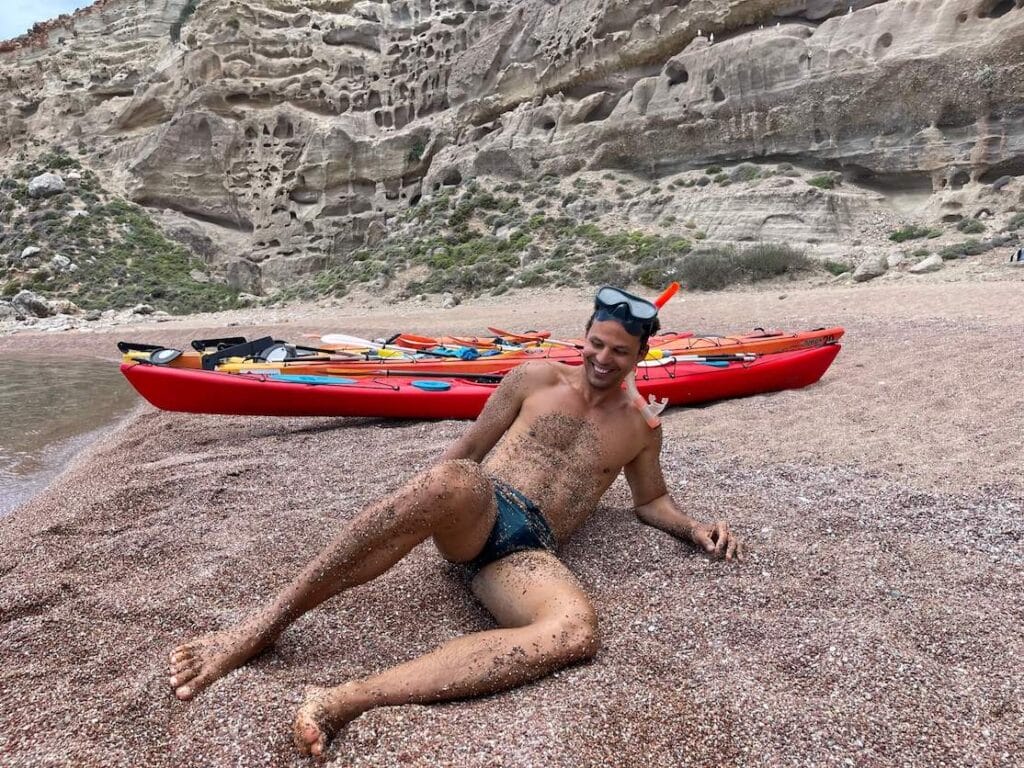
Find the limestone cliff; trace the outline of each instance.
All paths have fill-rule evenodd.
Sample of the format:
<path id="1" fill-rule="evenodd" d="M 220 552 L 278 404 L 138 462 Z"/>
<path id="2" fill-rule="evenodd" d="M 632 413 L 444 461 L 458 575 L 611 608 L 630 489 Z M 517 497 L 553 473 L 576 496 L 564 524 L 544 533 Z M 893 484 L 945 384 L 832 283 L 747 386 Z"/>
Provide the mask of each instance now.
<path id="1" fill-rule="evenodd" d="M 7 156 L 52 142 L 75 148 L 105 182 L 145 206 L 188 218 L 221 246 L 216 266 L 234 285 L 253 292 L 273 287 L 300 273 L 345 263 L 355 249 L 388 236 L 399 214 L 471 179 L 528 183 L 547 177 L 599 176 L 612 170 L 648 184 L 677 180 L 653 205 L 592 205 L 578 210 L 580 220 L 636 227 L 657 220 L 697 220 L 711 239 L 845 243 L 893 197 L 914 197 L 928 217 L 953 221 L 985 204 L 990 213 L 1019 205 L 1022 180 L 1003 181 L 996 195 L 991 182 L 1024 174 L 1024 0 L 566 0 L 407 0 L 396 2 L 333 0 L 105 0 L 39 29 L 30 37 L 0 45 L 0 153 Z M 777 183 L 742 189 L 684 184 L 682 174 L 714 164 L 734 166 L 742 161 L 841 172 L 846 183 L 830 191 Z"/>

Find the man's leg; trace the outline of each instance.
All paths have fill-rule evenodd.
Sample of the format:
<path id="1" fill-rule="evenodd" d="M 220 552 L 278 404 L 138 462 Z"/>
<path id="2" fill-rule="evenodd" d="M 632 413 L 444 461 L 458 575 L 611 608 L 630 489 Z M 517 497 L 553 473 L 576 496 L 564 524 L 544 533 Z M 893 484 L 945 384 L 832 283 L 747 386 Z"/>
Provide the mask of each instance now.
<path id="1" fill-rule="evenodd" d="M 184 701 L 269 646 L 291 622 L 338 592 L 369 581 L 386 571 L 426 538 L 433 535 L 445 557 L 462 562 L 475 556 L 483 546 L 497 515 L 491 484 L 478 465 L 466 460 L 441 463 L 406 483 L 396 494 L 361 513 L 269 603 L 233 628 L 209 634 L 177 647 L 170 655 L 170 684 L 177 697 Z"/>
<path id="2" fill-rule="evenodd" d="M 453 639 L 430 653 L 380 673 L 330 689 L 311 688 L 295 720 L 294 735 L 297 747 L 305 754 L 322 755 L 328 739 L 339 728 L 367 710 L 380 706 L 434 702 L 492 693 L 524 684 L 576 661 L 592 657 L 599 647 L 596 614 L 573 574 L 548 551 L 517 552 L 484 568 L 473 582 L 473 591 L 502 627 Z"/>

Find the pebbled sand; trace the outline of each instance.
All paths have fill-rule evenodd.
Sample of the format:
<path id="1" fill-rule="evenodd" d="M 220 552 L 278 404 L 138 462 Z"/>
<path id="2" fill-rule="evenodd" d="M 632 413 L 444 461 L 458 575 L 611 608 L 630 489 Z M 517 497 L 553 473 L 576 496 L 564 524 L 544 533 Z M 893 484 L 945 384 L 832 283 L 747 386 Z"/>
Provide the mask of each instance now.
<path id="1" fill-rule="evenodd" d="M 754 291 L 689 296 L 665 309 L 666 327 L 708 332 L 840 324 L 847 328 L 843 351 L 821 383 L 809 389 L 667 412 L 664 465 L 677 499 L 700 517 L 726 516 L 755 549 L 743 567 L 716 563 L 634 519 L 621 479 L 563 554 L 598 605 L 604 645 L 596 660 L 518 690 L 474 701 L 376 710 L 355 721 L 334 741 L 326 762 L 333 766 L 920 766 L 1019 766 L 1024 735 L 1024 340 L 1020 325 L 1024 283 L 1014 279 L 985 282 L 894 282 L 848 287 L 785 285 Z M 461 422 L 405 423 L 363 419 L 208 418 L 160 413 L 145 405 L 88 450 L 49 489 L 0 524 L 0 766 L 301 766 L 290 742 L 290 723 L 306 685 L 329 685 L 407 658 L 457 634 L 490 626 L 488 616 L 468 597 L 458 573 L 423 545 L 387 576 L 335 599 L 285 633 L 278 646 L 186 705 L 171 698 L 164 669 L 167 649 L 193 634 L 225 626 L 284 582 L 359 507 L 432 461 L 465 426 Z M 121 329 L 111 334 L 20 335 L 0 338 L 0 354 L 89 350 L 114 359 L 113 340 L 126 338 L 176 343 L 257 323 L 286 338 L 317 328 L 380 336 L 394 330 L 479 332 L 489 322 L 517 329 L 543 326 L 566 335 L 580 332 L 591 292 L 580 290 L 502 297 L 498 307 L 479 299 L 448 311 L 415 304 L 257 310 Z"/>

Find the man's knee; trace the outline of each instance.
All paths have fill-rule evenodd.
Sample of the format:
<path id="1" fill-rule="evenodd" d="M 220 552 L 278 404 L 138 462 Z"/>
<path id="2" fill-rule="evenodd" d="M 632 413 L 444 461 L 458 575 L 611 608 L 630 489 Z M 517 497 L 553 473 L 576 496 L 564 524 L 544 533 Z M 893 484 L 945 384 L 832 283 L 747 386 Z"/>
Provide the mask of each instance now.
<path id="1" fill-rule="evenodd" d="M 559 653 L 564 656 L 566 662 L 587 660 L 593 658 L 600 649 L 600 636 L 597 615 L 590 606 L 553 621 L 553 636 Z"/>
<path id="2" fill-rule="evenodd" d="M 434 501 L 442 504 L 449 501 L 464 502 L 479 495 L 487 490 L 489 485 L 478 463 L 468 460 L 460 459 L 443 461 L 430 468 L 426 473 L 426 493 Z"/>

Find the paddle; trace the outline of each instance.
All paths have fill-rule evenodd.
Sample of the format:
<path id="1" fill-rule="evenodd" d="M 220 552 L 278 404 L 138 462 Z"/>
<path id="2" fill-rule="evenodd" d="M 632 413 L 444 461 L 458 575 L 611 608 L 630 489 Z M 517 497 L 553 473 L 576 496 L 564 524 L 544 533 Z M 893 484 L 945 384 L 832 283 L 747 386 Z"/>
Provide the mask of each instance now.
<path id="1" fill-rule="evenodd" d="M 393 371 L 386 369 L 379 369 L 373 372 L 368 371 L 360 375 L 370 378 L 383 378 L 396 377 L 405 379 L 426 378 L 441 378 L 451 380 L 460 379 L 480 383 L 500 383 L 506 373 L 491 373 L 485 374 L 463 373 Z M 352 375 L 350 369 L 337 369 L 337 372 L 345 375 Z M 327 366 L 325 373 L 332 374 L 337 373 Z"/>

